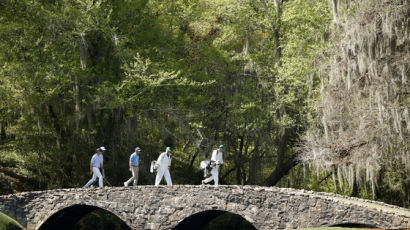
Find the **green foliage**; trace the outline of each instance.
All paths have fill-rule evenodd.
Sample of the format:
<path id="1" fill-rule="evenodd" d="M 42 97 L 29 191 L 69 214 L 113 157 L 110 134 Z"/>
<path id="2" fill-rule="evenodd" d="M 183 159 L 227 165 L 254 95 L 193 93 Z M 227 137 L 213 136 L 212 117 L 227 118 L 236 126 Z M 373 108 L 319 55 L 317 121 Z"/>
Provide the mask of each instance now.
<path id="1" fill-rule="evenodd" d="M 155 176 L 148 172 L 150 161 L 156 159 L 166 145 L 175 148 L 171 173 L 176 184 L 199 184 L 203 173 L 198 170 L 199 161 L 209 157 L 212 150 L 221 143 L 227 146 L 224 156 L 226 167 L 221 173 L 221 182 L 227 184 L 252 184 L 289 186 L 336 192 L 332 180 L 315 185 L 325 175 L 308 171 L 302 180 L 302 167 L 296 165 L 300 137 L 311 123 L 317 122 L 313 102 L 319 98 L 319 78 L 315 64 L 327 44 L 331 19 L 330 7 L 327 0 L 303 0 L 285 1 L 276 7 L 271 1 L 257 0 L 177 1 L 140 0 L 73 1 L 63 0 L 48 1 L 4 0 L 0 5 L 0 152 L 14 157 L 13 169 L 26 179 L 17 181 L 17 190 L 44 189 L 82 186 L 88 179 L 89 160 L 97 147 L 104 145 L 109 149 L 104 155 L 104 164 L 107 178 L 113 186 L 120 185 L 129 177 L 128 164 L 129 155 L 136 146 L 142 147 L 139 184 L 152 184 Z M 0 159 L 0 170 L 9 162 Z M 5 172 L 6 178 L 10 178 L 10 171 Z"/>
<path id="2" fill-rule="evenodd" d="M 23 228 L 18 222 L 8 216 L 3 213 L 0 212 L 0 230 L 22 230 Z"/>

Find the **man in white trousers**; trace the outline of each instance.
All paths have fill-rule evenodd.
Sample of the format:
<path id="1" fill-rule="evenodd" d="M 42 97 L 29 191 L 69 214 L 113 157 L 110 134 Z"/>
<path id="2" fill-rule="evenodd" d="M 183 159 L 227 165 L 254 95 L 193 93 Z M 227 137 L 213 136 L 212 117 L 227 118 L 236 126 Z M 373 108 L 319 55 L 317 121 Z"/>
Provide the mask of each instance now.
<path id="1" fill-rule="evenodd" d="M 98 176 L 99 187 L 102 188 L 103 186 L 103 177 L 101 173 L 102 172 L 104 174 L 103 162 L 102 157 L 103 149 L 102 151 L 99 147 L 96 152 L 92 157 L 90 163 L 90 174 L 92 174 L 92 178 L 89 180 L 87 184 L 82 187 L 85 188 L 86 188 L 90 186 L 94 181 Z M 101 168 L 101 172 L 100 171 Z"/>
<path id="2" fill-rule="evenodd" d="M 132 177 L 124 183 L 124 186 L 127 187 L 130 182 L 133 181 L 133 185 L 136 186 L 138 182 L 139 164 L 139 155 L 141 151 L 142 150 L 138 147 L 136 147 L 135 150 L 135 152 L 131 154 L 129 162 L 129 169 L 132 173 Z"/>
<path id="3" fill-rule="evenodd" d="M 214 180 L 214 184 L 216 188 L 218 186 L 219 178 L 219 174 L 218 169 L 219 171 L 219 166 L 224 164 L 223 159 L 223 157 L 224 145 L 220 145 L 219 148 L 213 151 L 211 159 L 211 167 L 212 167 L 211 171 L 211 175 L 210 177 L 205 179 L 206 180 L 202 180 L 202 184 L 208 183 Z"/>
<path id="4" fill-rule="evenodd" d="M 102 146 L 98 149 L 102 150 L 102 154 L 98 156 L 101 158 L 101 164 L 103 164 L 103 156 L 106 150 L 107 149 L 103 146 Z M 93 186 L 98 186 L 99 182 L 98 183 L 98 179 L 97 177 L 93 183 L 92 183 L 90 187 L 93 188 L 95 187 Z M 103 174 L 100 167 L 100 173 L 101 173 L 103 177 L 105 177 L 104 172 Z"/>
<path id="5" fill-rule="evenodd" d="M 172 148 L 168 147 L 166 148 L 166 152 L 161 153 L 156 162 L 156 163 L 158 166 L 158 168 L 155 182 L 155 186 L 157 186 L 159 185 L 161 181 L 163 176 L 164 176 L 167 183 L 167 185 L 172 185 L 172 182 L 169 170 L 170 170 L 171 162 L 171 149 Z"/>

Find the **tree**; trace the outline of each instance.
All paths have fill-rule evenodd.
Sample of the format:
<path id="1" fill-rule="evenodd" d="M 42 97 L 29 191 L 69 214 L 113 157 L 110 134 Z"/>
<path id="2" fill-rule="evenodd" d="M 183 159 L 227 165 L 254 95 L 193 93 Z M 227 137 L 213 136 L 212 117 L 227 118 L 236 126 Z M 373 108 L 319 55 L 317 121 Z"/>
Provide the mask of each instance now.
<path id="1" fill-rule="evenodd" d="M 340 189 L 344 183 L 348 183 L 352 195 L 359 195 L 366 196 L 368 187 L 372 192 L 374 198 L 379 197 L 390 202 L 405 206 L 409 205 L 408 200 L 409 194 L 407 176 L 409 172 L 408 109 L 405 105 L 408 100 L 406 96 L 406 83 L 408 63 L 402 61 L 408 56 L 407 42 L 409 37 L 400 30 L 392 30 L 397 26 L 409 25 L 406 21 L 408 17 L 408 1 L 401 2 L 377 1 L 368 1 L 361 3 L 351 3 L 350 7 L 336 5 L 338 14 L 335 21 L 338 30 L 333 39 L 334 44 L 328 52 L 330 61 L 323 65 L 321 99 L 317 105 L 318 121 L 305 135 L 305 153 L 302 160 L 331 173 L 337 174 Z M 379 14 L 375 14 L 371 12 L 384 12 Z"/>

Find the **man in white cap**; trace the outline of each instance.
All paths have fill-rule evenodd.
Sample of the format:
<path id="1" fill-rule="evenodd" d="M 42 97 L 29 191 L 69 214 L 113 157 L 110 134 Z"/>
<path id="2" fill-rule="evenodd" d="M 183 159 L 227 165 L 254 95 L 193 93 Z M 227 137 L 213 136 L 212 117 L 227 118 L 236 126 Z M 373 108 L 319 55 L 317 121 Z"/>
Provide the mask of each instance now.
<path id="1" fill-rule="evenodd" d="M 162 153 L 161 153 L 156 162 L 157 166 L 158 164 L 157 176 L 156 174 L 155 186 L 157 186 L 159 185 L 161 181 L 163 176 L 164 176 L 167 183 L 167 185 L 172 185 L 172 182 L 169 170 L 170 170 L 171 162 L 171 149 L 170 147 L 166 147 L 166 151 Z"/>
<path id="2" fill-rule="evenodd" d="M 219 171 L 218 173 L 219 166 L 224 164 L 223 159 L 223 154 L 222 154 L 224 150 L 224 145 L 220 145 L 219 148 L 213 151 L 211 159 L 211 167 L 212 167 L 211 171 L 211 175 L 210 177 L 205 179 L 206 180 L 202 180 L 202 184 L 208 183 L 214 180 L 214 184 L 216 188 L 218 186 L 219 178 Z"/>
<path id="3" fill-rule="evenodd" d="M 101 147 L 97 149 L 98 151 L 98 149 L 102 151 L 102 155 L 101 153 L 99 156 L 101 160 L 101 164 L 103 165 L 103 154 L 106 150 L 107 149 L 103 146 L 101 146 Z M 98 179 L 97 177 L 93 183 L 92 183 L 90 187 L 93 188 L 95 187 L 93 186 L 98 186 Z M 100 169 L 100 172 L 103 176 L 104 179 L 105 175 L 104 171 L 101 170 L 104 170 L 102 166 Z"/>
<path id="4" fill-rule="evenodd" d="M 104 174 L 103 164 L 101 154 L 102 156 L 103 150 L 99 148 L 98 148 L 96 153 L 92 156 L 90 163 L 90 174 L 92 174 L 92 178 L 89 180 L 87 184 L 83 186 L 83 188 L 87 188 L 88 187 L 93 183 L 96 178 L 98 178 L 99 187 L 102 188 L 103 186 L 103 177 L 101 173 L 102 172 Z M 100 171 L 101 168 L 101 172 Z"/>
<path id="5" fill-rule="evenodd" d="M 130 182 L 133 181 L 133 185 L 136 186 L 138 181 L 139 165 L 139 155 L 141 151 L 142 150 L 138 147 L 136 147 L 135 150 L 135 152 L 131 154 L 129 162 L 129 169 L 132 173 L 132 177 L 124 183 L 124 186 L 127 187 Z"/>

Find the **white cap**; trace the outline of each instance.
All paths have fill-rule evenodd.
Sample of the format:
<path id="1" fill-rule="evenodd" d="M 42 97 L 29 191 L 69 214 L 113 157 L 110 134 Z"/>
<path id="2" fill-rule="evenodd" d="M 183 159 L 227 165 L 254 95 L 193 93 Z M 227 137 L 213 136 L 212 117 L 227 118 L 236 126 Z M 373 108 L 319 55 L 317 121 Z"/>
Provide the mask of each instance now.
<path id="1" fill-rule="evenodd" d="M 103 146 L 102 146 L 99 148 L 103 151 L 106 151 L 106 148 Z"/>

